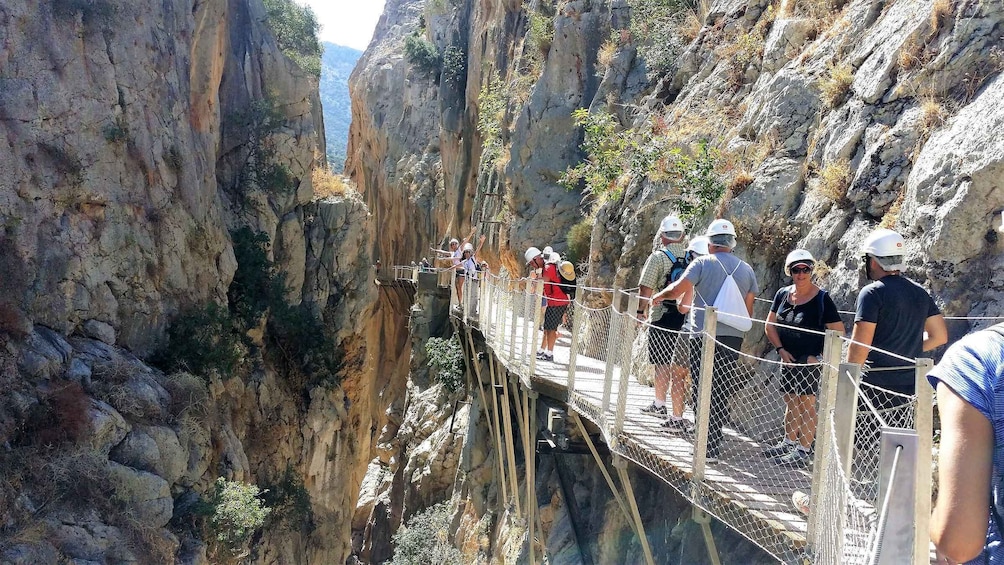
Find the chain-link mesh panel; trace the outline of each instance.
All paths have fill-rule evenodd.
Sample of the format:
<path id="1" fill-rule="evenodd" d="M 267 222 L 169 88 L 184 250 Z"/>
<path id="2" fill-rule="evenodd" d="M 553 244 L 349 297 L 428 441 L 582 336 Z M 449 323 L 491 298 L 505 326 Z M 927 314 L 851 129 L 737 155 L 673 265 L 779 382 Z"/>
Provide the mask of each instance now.
<path id="1" fill-rule="evenodd" d="M 885 427 L 913 429 L 916 406 L 916 397 L 890 391 L 861 382 L 855 425 L 850 482 L 851 487 L 857 497 L 873 507 L 879 506 L 879 461 L 881 429 Z"/>
<path id="2" fill-rule="evenodd" d="M 828 450 L 830 464 L 820 471 L 818 484 L 820 490 L 816 507 L 810 510 L 816 514 L 817 528 L 814 562 L 821 565 L 838 565 L 846 563 L 866 563 L 876 532 L 877 515 L 874 505 L 856 496 L 851 478 L 844 473 L 836 438 L 832 433 L 826 445 L 820 447 Z M 833 410 L 826 414 L 830 428 L 835 428 Z"/>

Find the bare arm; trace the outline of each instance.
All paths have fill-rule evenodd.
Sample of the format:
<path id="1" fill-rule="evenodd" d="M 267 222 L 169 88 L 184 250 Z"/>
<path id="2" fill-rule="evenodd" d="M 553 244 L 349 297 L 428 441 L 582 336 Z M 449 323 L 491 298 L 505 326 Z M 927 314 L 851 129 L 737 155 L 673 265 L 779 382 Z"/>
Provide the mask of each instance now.
<path id="1" fill-rule="evenodd" d="M 746 305 L 750 318 L 754 317 L 753 316 L 753 312 L 755 299 L 755 295 L 751 292 L 748 292 L 745 297 L 745 301 Z"/>
<path id="2" fill-rule="evenodd" d="M 782 361 L 788 363 L 794 363 L 795 359 L 788 351 L 783 348 L 776 325 L 777 321 L 776 312 L 771 311 L 767 317 L 765 327 L 765 332 L 771 345 L 775 347 L 782 347 L 778 353 Z"/>
<path id="3" fill-rule="evenodd" d="M 930 526 L 931 537 L 939 552 L 954 562 L 962 563 L 978 557 L 985 544 L 989 518 L 990 489 L 994 443 L 992 424 L 978 410 L 958 396 L 948 385 L 938 382 L 937 394 L 942 430 L 938 469 L 939 483 L 938 499 L 932 514 Z"/>
<path id="4" fill-rule="evenodd" d="M 840 332 L 842 335 L 845 331 L 845 328 L 843 322 L 832 322 L 825 325 L 826 329 Z"/>
<path id="5" fill-rule="evenodd" d="M 658 304 L 665 300 L 677 300 L 688 291 L 692 291 L 694 287 L 692 283 L 685 278 L 681 278 L 664 289 L 652 297 L 652 304 Z"/>
<path id="6" fill-rule="evenodd" d="M 680 296 L 677 301 L 677 308 L 680 313 L 686 314 L 692 309 L 694 296 L 694 290 L 693 285 Z"/>
<path id="7" fill-rule="evenodd" d="M 928 317 L 925 322 L 924 329 L 927 334 L 927 338 L 923 342 L 922 350 L 925 352 L 930 351 L 946 343 L 948 336 L 944 316 L 940 314 Z"/>
<path id="8" fill-rule="evenodd" d="M 852 342 L 848 350 L 847 359 L 849 363 L 863 364 L 867 359 L 869 348 L 874 338 L 876 323 L 859 321 L 854 323 L 851 338 Z"/>
<path id="9" fill-rule="evenodd" d="M 646 315 L 648 311 L 647 305 L 648 307 L 649 300 L 653 293 L 653 289 L 644 285 L 640 285 L 639 290 L 639 301 L 638 310 L 642 311 Z"/>
<path id="10" fill-rule="evenodd" d="M 482 235 L 479 240 L 479 243 L 473 255 L 476 256 L 479 254 L 482 248 L 485 241 L 486 237 L 485 235 Z"/>

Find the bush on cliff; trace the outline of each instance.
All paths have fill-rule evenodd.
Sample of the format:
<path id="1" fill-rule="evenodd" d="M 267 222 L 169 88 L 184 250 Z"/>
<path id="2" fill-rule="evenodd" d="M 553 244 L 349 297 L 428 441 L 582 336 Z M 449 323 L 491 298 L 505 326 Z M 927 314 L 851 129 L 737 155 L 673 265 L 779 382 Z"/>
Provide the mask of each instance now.
<path id="1" fill-rule="evenodd" d="M 267 13 L 267 22 L 275 37 L 282 52 L 305 71 L 316 77 L 321 77 L 321 55 L 323 50 L 317 35 L 320 26 L 312 9 L 307 6 L 302 6 L 291 0 L 263 0 Z"/>
<path id="2" fill-rule="evenodd" d="M 441 60 L 437 49 L 435 45 L 415 32 L 409 35 L 405 39 L 405 54 L 410 64 L 418 71 L 433 77 L 437 76 L 441 68 Z"/>
<path id="3" fill-rule="evenodd" d="M 460 563 L 464 560 L 461 552 L 451 544 L 451 505 L 448 501 L 433 506 L 410 517 L 392 539 L 394 550 L 394 557 L 389 565 L 425 565 L 433 563 Z"/>

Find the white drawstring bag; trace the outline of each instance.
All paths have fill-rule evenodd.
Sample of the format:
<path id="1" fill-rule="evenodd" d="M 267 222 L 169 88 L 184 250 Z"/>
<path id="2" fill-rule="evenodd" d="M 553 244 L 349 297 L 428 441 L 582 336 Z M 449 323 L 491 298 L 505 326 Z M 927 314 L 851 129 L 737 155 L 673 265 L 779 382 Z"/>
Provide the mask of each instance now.
<path id="1" fill-rule="evenodd" d="M 752 322 L 746 304 L 745 299 L 733 277 L 734 273 L 742 266 L 741 261 L 730 274 L 720 262 L 716 261 L 726 273 L 726 277 L 712 305 L 718 310 L 718 321 L 744 333 L 752 328 Z"/>

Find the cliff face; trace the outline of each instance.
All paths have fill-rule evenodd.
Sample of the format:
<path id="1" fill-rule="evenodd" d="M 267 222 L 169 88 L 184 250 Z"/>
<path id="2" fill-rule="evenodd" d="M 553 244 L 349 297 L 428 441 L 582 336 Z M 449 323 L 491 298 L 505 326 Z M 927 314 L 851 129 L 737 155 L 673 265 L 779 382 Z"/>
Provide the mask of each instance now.
<path id="1" fill-rule="evenodd" d="M 821 280 L 843 309 L 851 309 L 860 284 L 858 245 L 879 224 L 900 231 L 908 240 L 908 274 L 930 289 L 948 316 L 1001 316 L 1002 245 L 999 235 L 1004 147 L 996 134 L 1004 118 L 999 102 L 1004 92 L 1004 9 L 995 1 L 867 0 L 820 2 L 797 0 L 712 0 L 704 11 L 682 9 L 660 20 L 656 1 L 389 0 L 374 41 L 352 76 L 353 120 L 346 171 L 359 183 L 380 235 L 371 248 L 388 264 L 416 260 L 447 236 L 464 236 L 473 226 L 488 236 L 492 264 L 520 272 L 523 248 L 551 244 L 563 254 L 570 249 L 569 228 L 586 218 L 594 224 L 583 269 L 587 286 L 634 287 L 662 216 L 685 210 L 690 233 L 699 234 L 715 216 L 732 219 L 739 231 L 739 254 L 755 267 L 765 299 L 784 283 L 780 263 L 791 248 L 806 247 L 828 268 Z M 363 561 L 390 553 L 385 543 L 410 506 L 396 479 L 382 480 L 389 460 L 371 467 L 355 528 Z M 469 502 L 496 495 L 487 481 L 462 480 L 429 501 L 457 496 L 456 516 L 462 516 L 457 545 L 470 549 L 488 514 Z M 581 148 L 584 135 L 571 115 L 578 107 L 612 120 L 595 155 Z M 557 182 L 567 169 L 584 162 L 608 168 L 569 191 Z M 508 562 L 515 557 L 505 530 L 491 530 L 490 559 Z M 389 463 L 394 470 L 428 460 L 429 450 Z M 429 402 L 406 405 L 404 421 L 428 414 Z M 441 57 L 431 66 L 414 47 L 423 43 Z M 953 339 L 970 329 L 966 322 L 950 322 Z M 464 450 L 484 449 L 471 434 Z"/>
<path id="2" fill-rule="evenodd" d="M 342 562 L 348 552 L 349 518 L 371 451 L 372 430 L 381 428 L 388 395 L 397 394 L 395 354 L 374 355 L 382 347 L 397 352 L 402 298 L 377 299 L 368 244 L 374 238 L 367 206 L 354 194 L 315 198 L 311 172 L 324 147 L 317 82 L 283 54 L 267 25 L 266 11 L 259 0 L 170 1 L 148 5 L 105 0 L 4 3 L 0 8 L 0 154 L 0 260 L 4 274 L 0 283 L 0 465 L 6 480 L 0 488 L 0 562 L 53 563 L 71 560 L 205 563 L 241 559 L 258 563 Z M 172 348 L 165 333 L 190 311 L 209 313 L 189 331 L 205 332 L 202 345 L 216 347 L 231 334 L 205 305 L 217 302 L 232 310 L 234 275 L 258 265 L 257 277 L 284 283 L 270 307 L 236 336 L 239 370 L 162 373 L 142 361 Z M 238 544 L 235 554 L 222 553 L 214 531 L 195 509 L 211 499 L 217 477 L 270 489 L 271 522 Z M 280 322 L 295 330 L 306 320 L 319 324 L 337 357 L 324 379 L 313 378 L 311 352 L 294 363 L 271 336 Z M 269 241 L 259 265 L 234 251 L 240 227 L 265 235 Z"/>

